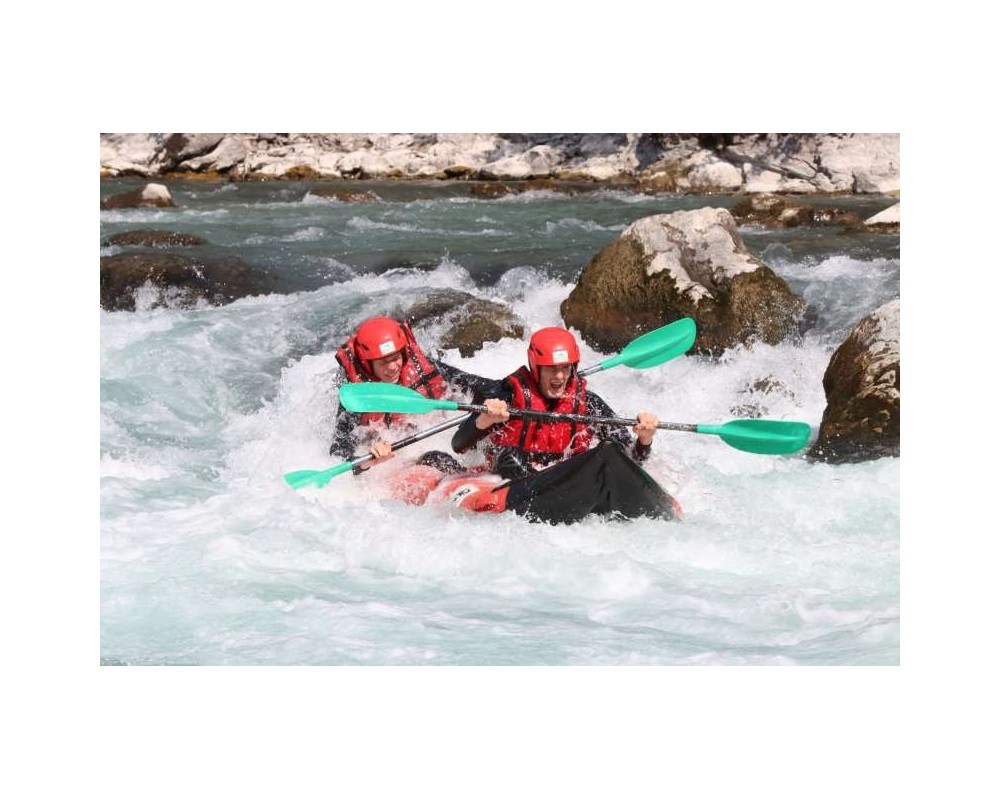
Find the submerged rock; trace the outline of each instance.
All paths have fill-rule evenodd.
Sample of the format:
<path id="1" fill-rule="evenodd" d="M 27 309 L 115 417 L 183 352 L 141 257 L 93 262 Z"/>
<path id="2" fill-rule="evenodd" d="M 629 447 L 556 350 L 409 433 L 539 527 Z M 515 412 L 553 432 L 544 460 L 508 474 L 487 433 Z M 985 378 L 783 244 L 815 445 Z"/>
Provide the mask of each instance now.
<path id="1" fill-rule="evenodd" d="M 798 203 L 788 198 L 770 193 L 749 195 L 729 211 L 740 224 L 752 223 L 774 228 L 785 228 L 803 226 L 835 225 L 850 226 L 859 224 L 861 220 L 855 212 L 833 207 L 815 207 Z"/>
<path id="2" fill-rule="evenodd" d="M 603 248 L 582 271 L 576 285 L 559 309 L 566 324 L 579 330 L 585 341 L 601 352 L 616 352 L 640 334 L 687 316 L 696 320 L 699 335 L 691 352 L 718 356 L 727 348 L 760 340 L 772 345 L 802 332 L 804 304 L 773 271 L 750 254 L 740 238 L 733 217 L 725 209 L 707 208 L 645 217 L 630 225 L 617 240 Z"/>
<path id="3" fill-rule="evenodd" d="M 414 303 L 405 313 L 398 311 L 395 316 L 404 316 L 415 325 L 441 321 L 448 326 L 441 338 L 441 347 L 445 349 L 457 348 L 463 357 L 469 357 L 479 350 L 485 341 L 498 341 L 503 338 L 522 338 L 524 331 L 524 324 L 506 305 L 483 299 L 455 290 L 439 290 Z"/>
<path id="4" fill-rule="evenodd" d="M 860 321 L 833 355 L 824 375 L 823 384 L 827 400 L 817 439 L 808 452 L 809 459 L 837 463 L 858 462 L 900 454 L 900 375 L 899 342 L 900 300 L 896 299 L 884 305 Z"/>
<path id="5" fill-rule="evenodd" d="M 310 189 L 308 194 L 317 197 L 336 200 L 339 202 L 352 203 L 376 203 L 380 201 L 378 196 L 374 192 L 342 187 L 318 187 Z"/>
<path id="6" fill-rule="evenodd" d="M 578 182 L 567 182 L 544 178 L 539 179 L 520 181 L 480 181 L 470 182 L 468 187 L 470 195 L 481 198 L 493 198 L 525 193 L 531 191 L 550 191 L 557 194 L 576 195 L 597 190 L 593 184 L 582 184 Z"/>
<path id="7" fill-rule="evenodd" d="M 102 242 L 102 246 L 116 246 L 120 247 L 141 246 L 160 248 L 182 246 L 194 246 L 208 244 L 207 240 L 197 235 L 170 231 L 143 229 L 120 233 L 109 237 Z"/>
<path id="8" fill-rule="evenodd" d="M 136 309 L 138 292 L 144 289 L 152 289 L 153 297 L 149 306 L 191 307 L 202 301 L 214 305 L 223 305 L 245 296 L 269 293 L 274 289 L 268 276 L 248 266 L 239 258 L 201 260 L 177 254 L 139 252 L 100 257 L 100 300 L 102 308 L 109 311 L 132 311 Z"/>
<path id="9" fill-rule="evenodd" d="M 100 207 L 105 210 L 135 208 L 176 207 L 168 189 L 164 184 L 151 183 L 142 188 L 111 196 L 102 201 Z"/>

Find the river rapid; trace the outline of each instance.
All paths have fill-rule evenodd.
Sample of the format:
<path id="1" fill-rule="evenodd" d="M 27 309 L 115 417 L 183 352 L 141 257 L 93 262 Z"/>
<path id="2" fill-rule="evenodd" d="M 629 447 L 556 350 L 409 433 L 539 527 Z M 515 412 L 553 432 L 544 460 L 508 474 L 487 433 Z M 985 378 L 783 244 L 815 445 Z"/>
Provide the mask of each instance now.
<path id="1" fill-rule="evenodd" d="M 588 259 L 638 217 L 680 209 L 733 205 L 732 198 L 641 195 L 607 190 L 570 196 L 544 191 L 485 201 L 447 185 L 374 183 L 377 203 L 345 203 L 318 197 L 302 182 L 244 183 L 171 183 L 177 209 L 101 211 L 101 240 L 118 232 L 151 227 L 203 235 L 210 253 L 236 255 L 273 273 L 282 291 L 218 307 L 166 308 L 141 297 L 137 312 L 100 312 L 101 592 L 101 662 L 110 665 L 867 665 L 899 664 L 900 461 L 893 459 L 839 466 L 740 452 L 711 436 L 660 431 L 647 469 L 684 507 L 682 523 L 587 521 L 568 526 L 536 525 L 514 517 L 472 516 L 450 507 L 409 507 L 387 496 L 376 472 L 338 477 L 324 489 L 291 490 L 282 479 L 284 471 L 327 468 L 338 372 L 332 352 L 360 321 L 398 301 L 448 287 L 509 304 L 531 329 L 561 323 L 557 309 Z M 749 248 L 817 309 L 817 325 L 802 344 L 731 350 L 719 362 L 686 356 L 642 372 L 619 367 L 593 376 L 589 384 L 623 417 L 651 409 L 667 422 L 723 423 L 755 404 L 772 418 L 804 420 L 816 428 L 826 407 L 821 378 L 832 353 L 856 321 L 899 293 L 899 236 L 843 235 L 837 228 L 776 231 L 747 227 L 740 232 Z M 469 358 L 443 350 L 446 363 L 499 379 L 523 362 L 526 338 L 489 343 Z M 867 197 L 832 200 L 868 216 L 896 201 Z M 400 452 L 398 463 L 449 443 L 445 433 Z M 437 351 L 443 330 L 431 324 L 417 330 L 426 350 Z M 102 197 L 134 187 L 128 181 L 103 181 Z M 763 397 L 753 385 L 767 375 L 782 388 Z M 607 357 L 583 345 L 584 366 Z M 417 430 L 444 418 L 427 414 L 414 420 Z"/>

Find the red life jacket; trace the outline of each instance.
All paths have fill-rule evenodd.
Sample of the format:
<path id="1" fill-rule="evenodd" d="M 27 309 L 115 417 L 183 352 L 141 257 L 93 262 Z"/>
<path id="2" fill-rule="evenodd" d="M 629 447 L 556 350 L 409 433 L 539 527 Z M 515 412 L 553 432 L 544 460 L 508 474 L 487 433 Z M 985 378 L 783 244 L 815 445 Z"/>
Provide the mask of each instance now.
<path id="1" fill-rule="evenodd" d="M 512 417 L 508 423 L 494 431 L 490 437 L 491 444 L 497 446 L 512 446 L 530 453 L 566 456 L 584 452 L 589 449 L 594 430 L 583 422 L 532 420 Z M 575 374 L 568 384 L 562 397 L 552 407 L 544 396 L 539 385 L 527 368 L 523 366 L 505 379 L 512 388 L 513 392 L 510 408 L 570 414 L 585 414 L 587 404 L 585 379 Z M 494 448 L 490 447 L 487 453 L 488 461 L 492 469 Z"/>
<path id="2" fill-rule="evenodd" d="M 439 399 L 447 392 L 447 384 L 443 378 L 416 342 L 409 324 L 403 321 L 401 324 L 407 343 L 403 350 L 404 361 L 398 384 L 417 391 L 430 399 Z M 341 365 L 349 382 L 378 382 L 368 362 L 359 355 L 356 348 L 356 336 L 352 335 L 337 351 L 336 358 Z M 406 415 L 375 412 L 361 414 L 361 425 L 368 425 L 378 421 L 388 425 L 401 423 L 406 419 Z"/>

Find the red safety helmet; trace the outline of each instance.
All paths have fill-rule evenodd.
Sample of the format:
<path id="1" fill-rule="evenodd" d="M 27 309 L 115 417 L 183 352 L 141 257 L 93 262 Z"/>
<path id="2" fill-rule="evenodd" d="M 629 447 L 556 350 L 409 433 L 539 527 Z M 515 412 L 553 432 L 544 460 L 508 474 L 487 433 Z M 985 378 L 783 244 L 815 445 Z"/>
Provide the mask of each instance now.
<path id="1" fill-rule="evenodd" d="M 382 358 L 402 350 L 406 347 L 407 341 L 402 326 L 395 319 L 384 317 L 374 317 L 363 322 L 357 329 L 355 340 L 355 347 L 358 355 L 366 361 L 370 361 Z"/>
<path id="2" fill-rule="evenodd" d="M 529 342 L 528 351 L 528 364 L 531 372 L 536 381 L 540 380 L 539 366 L 576 365 L 580 359 L 580 351 L 575 338 L 568 330 L 558 327 L 548 327 L 539 330 L 533 334 Z"/>

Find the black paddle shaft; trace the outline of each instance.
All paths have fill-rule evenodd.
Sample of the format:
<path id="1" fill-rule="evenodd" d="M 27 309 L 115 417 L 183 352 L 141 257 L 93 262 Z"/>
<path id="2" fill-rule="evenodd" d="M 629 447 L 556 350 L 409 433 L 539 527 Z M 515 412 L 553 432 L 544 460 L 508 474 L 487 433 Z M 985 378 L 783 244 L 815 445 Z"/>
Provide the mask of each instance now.
<path id="1" fill-rule="evenodd" d="M 391 443 L 390 447 L 393 452 L 414 443 L 418 442 L 435 434 L 448 429 L 459 425 L 467 419 L 472 414 L 468 414 L 445 421 L 433 427 L 416 433 Z M 351 459 L 350 463 L 356 465 L 375 458 L 370 453 Z"/>
<path id="2" fill-rule="evenodd" d="M 518 409 L 507 409 L 511 416 L 552 421 L 565 421 L 595 424 L 603 424 L 615 426 L 634 426 L 639 423 L 637 419 L 570 414 L 537 411 Z M 656 429 L 692 432 L 697 432 L 697 424 L 671 423 L 659 423 Z M 484 405 L 458 404 L 458 409 L 482 413 L 488 411 Z"/>

